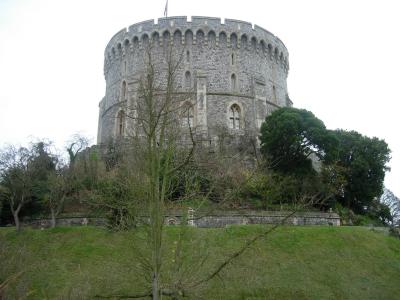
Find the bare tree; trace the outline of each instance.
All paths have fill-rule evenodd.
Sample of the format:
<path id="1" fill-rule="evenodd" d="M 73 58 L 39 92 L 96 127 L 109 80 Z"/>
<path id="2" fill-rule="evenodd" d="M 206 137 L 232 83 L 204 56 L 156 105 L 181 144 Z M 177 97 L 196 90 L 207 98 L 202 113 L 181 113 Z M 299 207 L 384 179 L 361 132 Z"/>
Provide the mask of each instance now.
<path id="1" fill-rule="evenodd" d="M 45 205 L 49 208 L 51 216 L 51 226 L 53 229 L 56 225 L 56 218 L 62 211 L 66 197 L 71 189 L 71 183 L 68 179 L 68 169 L 64 166 L 62 166 L 48 174 L 47 183 L 47 191 L 44 195 L 42 200 Z"/>
<path id="2" fill-rule="evenodd" d="M 174 174 L 189 162 L 193 154 L 195 145 L 189 119 L 185 134 L 190 137 L 190 145 L 182 145 L 183 137 L 182 126 L 182 120 L 187 114 L 182 105 L 187 96 L 178 92 L 176 80 L 182 56 L 172 51 L 166 51 L 164 57 L 155 56 L 151 44 L 145 53 L 145 69 L 140 78 L 137 99 L 128 109 L 126 116 L 134 120 L 137 128 L 135 135 L 136 141 L 141 145 L 143 172 L 140 179 L 144 190 L 144 201 L 147 205 L 148 222 L 146 227 L 149 255 L 142 258 L 143 271 L 151 273 L 149 277 L 151 292 L 145 294 L 156 300 L 160 299 L 162 295 L 168 292 L 163 288 L 162 277 L 162 269 L 163 265 L 165 204 L 171 192 L 171 180 Z"/>
<path id="3" fill-rule="evenodd" d="M 73 166 L 78 155 L 82 151 L 89 146 L 89 139 L 86 137 L 80 134 L 76 133 L 70 139 L 67 143 L 66 149 L 68 153 L 69 157 L 69 162 L 70 166 Z"/>
<path id="4" fill-rule="evenodd" d="M 392 218 L 392 225 L 395 226 L 400 226 L 400 200 L 393 192 L 386 188 L 384 188 L 384 191 L 380 199 L 380 202 L 386 205 L 387 205 L 390 210 Z"/>

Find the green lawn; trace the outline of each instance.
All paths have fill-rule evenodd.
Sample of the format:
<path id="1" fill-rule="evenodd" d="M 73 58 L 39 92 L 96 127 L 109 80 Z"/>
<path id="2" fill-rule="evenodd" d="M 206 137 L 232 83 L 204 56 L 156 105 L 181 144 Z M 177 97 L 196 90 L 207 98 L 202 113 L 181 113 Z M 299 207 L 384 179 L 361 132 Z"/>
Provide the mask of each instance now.
<path id="1" fill-rule="evenodd" d="M 400 240 L 365 228 L 353 227 L 287 227 L 278 229 L 266 239 L 260 241 L 226 269 L 222 276 L 193 291 L 192 298 L 209 299 L 400 299 Z M 29 293 L 28 299 L 91 299 L 95 295 L 130 294 L 146 290 L 147 282 L 139 263 L 147 253 L 142 231 L 122 232 L 110 232 L 105 229 L 90 227 L 71 227 L 43 230 L 26 229 L 17 234 L 12 228 L 0 228 L 0 281 L 20 271 L 24 271 L 20 278 L 8 287 L 7 294 L 10 299 Z M 183 250 L 185 254 L 182 271 L 174 271 L 174 250 L 181 231 L 179 227 L 167 227 L 166 248 L 166 278 L 180 276 L 188 282 L 194 281 L 213 269 L 215 265 L 249 238 L 264 229 L 261 225 L 248 226 L 237 226 L 220 229 L 190 229 L 184 236 Z M 208 257 L 201 267 L 198 263 L 203 257 Z"/>

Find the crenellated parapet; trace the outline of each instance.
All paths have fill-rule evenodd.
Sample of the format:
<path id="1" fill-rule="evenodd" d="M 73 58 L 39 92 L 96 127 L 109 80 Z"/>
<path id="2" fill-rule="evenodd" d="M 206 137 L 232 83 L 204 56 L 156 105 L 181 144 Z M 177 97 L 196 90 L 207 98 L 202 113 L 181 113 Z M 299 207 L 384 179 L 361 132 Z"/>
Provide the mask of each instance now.
<path id="1" fill-rule="evenodd" d="M 119 61 L 130 53 L 143 49 L 145 44 L 152 42 L 154 46 L 165 47 L 174 43 L 184 45 L 200 45 L 211 48 L 220 48 L 225 47 L 231 50 L 253 52 L 266 60 L 273 62 L 282 68 L 287 75 L 289 68 L 288 52 L 282 41 L 277 37 L 268 31 L 256 25 L 243 21 L 228 19 L 222 22 L 220 18 L 202 17 L 192 17 L 190 21 L 185 16 L 179 17 L 158 18 L 157 22 L 154 20 L 149 20 L 134 24 L 126 28 L 121 30 L 112 37 L 105 50 L 105 58 L 104 71 L 106 75 L 113 62 Z"/>

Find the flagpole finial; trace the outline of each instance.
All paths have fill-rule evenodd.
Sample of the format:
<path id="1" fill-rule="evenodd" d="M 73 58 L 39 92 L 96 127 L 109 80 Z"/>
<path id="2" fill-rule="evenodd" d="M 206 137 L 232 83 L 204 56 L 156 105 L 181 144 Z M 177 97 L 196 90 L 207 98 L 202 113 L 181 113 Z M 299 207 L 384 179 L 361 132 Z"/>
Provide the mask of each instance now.
<path id="1" fill-rule="evenodd" d="M 167 17 L 168 17 L 168 0 L 166 2 L 164 13 L 164 16 Z"/>

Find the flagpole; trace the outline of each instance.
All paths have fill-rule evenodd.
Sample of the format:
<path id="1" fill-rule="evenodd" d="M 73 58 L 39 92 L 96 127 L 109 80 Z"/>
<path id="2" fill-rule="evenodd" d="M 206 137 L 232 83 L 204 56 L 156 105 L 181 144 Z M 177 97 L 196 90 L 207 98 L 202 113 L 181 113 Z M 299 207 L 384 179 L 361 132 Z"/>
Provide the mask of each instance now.
<path id="1" fill-rule="evenodd" d="M 164 16 L 167 17 L 168 17 L 168 0 L 166 2 L 164 13 Z"/>

